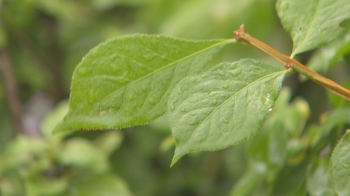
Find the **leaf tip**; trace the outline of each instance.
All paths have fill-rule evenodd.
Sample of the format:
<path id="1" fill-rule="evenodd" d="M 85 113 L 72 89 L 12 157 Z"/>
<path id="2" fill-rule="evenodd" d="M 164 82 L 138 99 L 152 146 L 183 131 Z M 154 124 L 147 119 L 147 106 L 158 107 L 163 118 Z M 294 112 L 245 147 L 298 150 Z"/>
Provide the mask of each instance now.
<path id="1" fill-rule="evenodd" d="M 175 150 L 175 151 L 172 161 L 170 165 L 170 167 L 172 167 L 186 154 L 187 154 L 185 151 L 184 153 L 178 145 Z"/>
<path id="2" fill-rule="evenodd" d="M 51 135 L 54 135 L 52 136 L 68 132 L 71 132 L 72 130 L 73 129 L 69 128 L 69 124 L 67 127 L 67 123 L 64 121 L 63 121 L 58 124 L 57 125 L 52 131 Z"/>
<path id="3" fill-rule="evenodd" d="M 170 167 L 172 167 L 180 160 L 183 155 L 180 155 L 175 153 L 175 154 L 170 165 Z"/>

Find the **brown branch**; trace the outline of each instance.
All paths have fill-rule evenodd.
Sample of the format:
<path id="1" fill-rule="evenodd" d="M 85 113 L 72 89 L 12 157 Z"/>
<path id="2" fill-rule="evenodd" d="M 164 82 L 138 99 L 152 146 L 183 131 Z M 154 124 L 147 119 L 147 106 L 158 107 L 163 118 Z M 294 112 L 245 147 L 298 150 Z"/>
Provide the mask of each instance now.
<path id="1" fill-rule="evenodd" d="M 292 68 L 302 74 L 306 76 L 315 82 L 319 84 L 331 92 L 350 101 L 350 90 L 346 89 L 330 79 L 326 78 L 314 71 L 297 61 L 283 54 L 271 47 L 257 39 L 244 32 L 244 25 L 241 25 L 238 30 L 234 31 L 235 39 L 238 40 L 243 40 L 244 43 L 249 44 L 260 50 L 265 53 L 274 58 L 283 64 L 287 69 Z"/>
<path id="2" fill-rule="evenodd" d="M 0 70 L 1 78 L 2 78 L 5 91 L 5 94 L 7 101 L 11 117 L 12 124 L 15 131 L 19 134 L 24 134 L 24 131 L 21 119 L 22 113 L 22 107 L 18 94 L 18 89 L 17 82 L 13 73 L 12 65 L 10 57 L 7 51 L 5 50 L 0 50 Z"/>

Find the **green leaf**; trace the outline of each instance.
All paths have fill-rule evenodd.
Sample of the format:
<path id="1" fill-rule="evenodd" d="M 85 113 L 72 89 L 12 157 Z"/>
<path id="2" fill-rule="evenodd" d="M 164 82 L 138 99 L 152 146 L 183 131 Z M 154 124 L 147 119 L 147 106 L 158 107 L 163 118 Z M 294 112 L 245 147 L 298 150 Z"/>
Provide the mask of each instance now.
<path id="1" fill-rule="evenodd" d="M 73 193 L 75 193 L 74 195 L 94 196 L 98 195 L 109 196 L 116 196 L 114 195 L 123 196 L 129 196 L 133 195 L 129 189 L 125 181 L 116 176 L 109 173 L 105 173 L 101 174 L 93 175 L 85 174 L 84 177 L 72 182 L 72 186 L 71 188 Z"/>
<path id="2" fill-rule="evenodd" d="M 189 77 L 183 80 L 174 90 L 170 96 L 169 101 L 169 120 L 176 143 L 176 149 L 172 164 L 176 163 L 183 155 L 193 151 L 211 151 L 225 148 L 243 141 L 257 134 L 278 96 L 286 70 L 280 67 L 265 64 L 255 60 L 246 59 L 231 63 L 223 63 L 210 70 L 202 76 Z"/>
<path id="3" fill-rule="evenodd" d="M 330 44 L 322 48 L 315 53 L 307 64 L 307 66 L 316 71 L 320 71 L 325 72 L 329 71 L 330 68 L 334 66 L 337 62 L 341 60 L 344 55 L 350 52 L 350 33 L 348 33 L 348 35 L 341 39 L 338 39 Z"/>
<path id="4" fill-rule="evenodd" d="M 350 4 L 348 0 L 297 0 L 278 0 L 276 5 L 277 11 L 285 30 L 289 32 L 293 40 L 294 45 L 292 54 L 291 56 L 313 49 L 329 42 L 339 36 L 342 32 L 338 25 L 344 20 L 350 18 Z"/>
<path id="5" fill-rule="evenodd" d="M 337 109 L 333 111 L 326 115 L 324 120 L 321 125 L 322 125 L 319 132 L 321 137 L 324 136 L 328 135 L 332 130 L 332 129 L 336 128 L 340 126 L 344 126 L 344 124 L 349 123 L 350 123 L 350 117 L 349 119 L 350 113 L 350 108 L 343 108 L 341 109 Z"/>
<path id="6" fill-rule="evenodd" d="M 87 130 L 118 129 L 148 123 L 165 113 L 168 96 L 176 84 L 184 77 L 197 74 L 201 72 L 206 64 L 212 57 L 217 52 L 225 45 L 234 40 L 219 40 L 193 41 L 173 38 L 164 36 L 148 35 L 132 35 L 113 39 L 101 44 L 88 53 L 77 67 L 74 73 L 71 87 L 70 110 L 63 122 L 53 131 L 55 133 L 78 130 Z"/>
<path id="7" fill-rule="evenodd" d="M 278 177 L 274 180 L 274 184 L 272 184 L 272 194 L 268 194 L 270 195 L 275 196 L 281 196 L 281 195 L 285 196 L 308 195 L 306 194 L 306 190 L 305 183 L 307 174 L 308 164 L 307 159 L 302 162 L 294 166 L 289 167 L 285 166 L 281 172 L 280 172 Z"/>
<path id="8" fill-rule="evenodd" d="M 263 163 L 262 162 L 258 163 L 252 164 L 245 174 L 239 180 L 232 189 L 229 195 L 232 196 L 242 196 L 249 195 L 259 183 L 261 181 L 262 181 L 265 176 L 267 171 L 267 166 Z"/>
<path id="9" fill-rule="evenodd" d="M 332 185 L 330 177 L 329 166 L 328 168 L 329 159 L 323 158 L 320 159 L 315 162 L 314 162 L 310 170 L 309 174 L 307 178 L 307 189 L 310 196 L 316 196 L 331 195 L 335 195 L 335 193 L 332 187 Z"/>
<path id="10" fill-rule="evenodd" d="M 335 192 L 340 196 L 346 196 L 350 195 L 350 183 L 349 179 L 350 171 L 350 130 L 347 130 L 346 134 L 344 135 L 338 144 L 335 148 L 332 155 L 330 163 L 332 182 L 333 180 L 334 188 Z"/>

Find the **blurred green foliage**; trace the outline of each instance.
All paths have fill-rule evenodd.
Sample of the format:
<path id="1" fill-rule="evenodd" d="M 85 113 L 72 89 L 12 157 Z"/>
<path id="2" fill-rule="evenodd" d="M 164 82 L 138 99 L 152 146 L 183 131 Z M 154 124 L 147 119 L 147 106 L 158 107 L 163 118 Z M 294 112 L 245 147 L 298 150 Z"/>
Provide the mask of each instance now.
<path id="1" fill-rule="evenodd" d="M 330 185 L 328 163 L 330 153 L 349 124 L 349 103 L 331 95 L 327 96 L 324 91 L 315 84 L 309 82 L 301 83 L 296 75 L 290 75 L 285 82 L 288 87 L 283 90 L 274 108 L 260 133 L 252 139 L 239 145 L 219 152 L 195 153 L 185 157 L 172 168 L 168 168 L 173 154 L 173 141 L 169 138 L 170 130 L 164 117 L 149 125 L 119 131 L 99 132 L 79 132 L 68 135 L 51 136 L 50 132 L 67 110 L 67 104 L 58 104 L 69 97 L 69 86 L 73 70 L 85 54 L 98 43 L 117 36 L 136 33 L 165 34 L 184 38 L 199 39 L 228 38 L 232 37 L 232 32 L 244 22 L 247 32 L 286 54 L 290 53 L 292 47 L 290 39 L 283 30 L 276 16 L 274 0 L 129 0 L 0 0 L 0 51 L 8 51 L 17 83 L 23 111 L 23 126 L 29 136 L 15 136 L 14 129 L 11 125 L 11 117 L 6 96 L 6 81 L 0 87 L 0 195 L 186 195 L 307 195 L 335 194 Z M 333 57 L 325 56 L 333 65 L 323 70 L 327 75 L 341 83 L 349 83 L 349 58 L 343 60 L 342 56 L 349 57 L 349 39 L 344 36 L 340 40 L 348 40 L 339 47 L 335 40 L 335 48 L 340 49 Z M 233 61 L 247 57 L 259 59 L 271 63 L 277 63 L 251 47 L 236 44 L 226 47 L 207 68 L 223 61 Z M 304 63 L 312 59 L 313 51 L 300 56 L 299 60 Z M 45 93 L 39 100 L 35 101 L 38 94 Z"/>

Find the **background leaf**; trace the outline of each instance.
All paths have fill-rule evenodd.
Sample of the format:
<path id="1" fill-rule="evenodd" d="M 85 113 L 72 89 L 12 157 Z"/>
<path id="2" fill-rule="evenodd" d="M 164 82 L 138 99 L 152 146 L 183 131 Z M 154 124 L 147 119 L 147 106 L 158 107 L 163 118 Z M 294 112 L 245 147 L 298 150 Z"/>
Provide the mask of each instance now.
<path id="1" fill-rule="evenodd" d="M 334 195 L 335 195 L 331 181 L 330 177 L 330 173 L 328 165 L 329 161 L 328 156 L 326 160 L 326 158 L 322 158 L 319 160 L 314 162 L 309 172 L 308 178 L 307 181 L 307 187 L 309 195 L 313 196 Z"/>
<path id="2" fill-rule="evenodd" d="M 193 151 L 200 151 L 205 150 L 210 151 L 222 149 L 245 140 L 255 135 L 261 127 L 264 121 L 266 116 L 273 106 L 274 102 L 278 96 L 286 70 L 279 66 L 273 66 L 265 64 L 255 60 L 247 59 L 231 63 L 222 63 L 201 76 L 189 77 L 185 79 L 175 88 L 170 97 L 169 102 L 169 118 L 176 144 L 175 154 L 172 163 L 173 164 L 184 155 Z"/>
<path id="3" fill-rule="evenodd" d="M 338 144 L 335 148 L 332 155 L 330 165 L 331 163 L 331 173 L 332 179 L 334 186 L 335 191 L 339 196 L 343 196 L 350 195 L 350 182 L 348 176 L 349 178 L 350 172 L 350 139 L 350 130 L 347 130 L 346 134 L 344 135 Z"/>
<path id="4" fill-rule="evenodd" d="M 341 34 L 341 30 L 338 25 L 344 20 L 350 18 L 350 4 L 348 0 L 336 0 L 338 1 L 330 0 L 292 0 L 294 1 L 286 0 L 278 0 L 276 5 L 278 14 L 286 31 L 288 31 L 293 39 L 294 45 L 293 51 L 291 56 L 316 48 L 334 39 Z"/>
<path id="5" fill-rule="evenodd" d="M 190 41 L 163 36 L 143 35 L 132 35 L 113 39 L 101 44 L 89 52 L 75 70 L 71 87 L 70 110 L 63 123 L 58 126 L 53 132 L 59 132 L 71 130 L 90 130 L 120 128 L 148 123 L 155 119 L 164 113 L 166 109 L 166 103 L 168 95 L 177 83 L 186 76 L 200 73 L 206 64 L 219 49 L 224 45 L 230 42 L 229 40 Z"/>

